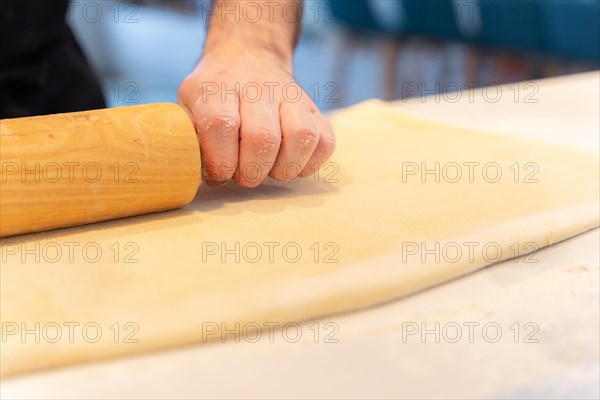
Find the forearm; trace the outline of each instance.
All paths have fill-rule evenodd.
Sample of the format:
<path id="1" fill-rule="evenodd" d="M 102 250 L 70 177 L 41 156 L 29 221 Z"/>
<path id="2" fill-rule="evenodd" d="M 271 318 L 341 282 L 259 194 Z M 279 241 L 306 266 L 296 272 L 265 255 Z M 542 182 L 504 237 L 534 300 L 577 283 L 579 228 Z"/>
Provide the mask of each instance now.
<path id="1" fill-rule="evenodd" d="M 262 0 L 250 2 L 243 0 L 215 0 L 210 21 L 204 54 L 209 54 L 215 51 L 226 49 L 232 54 L 255 54 L 258 58 L 265 54 L 273 55 L 287 65 L 291 66 L 293 51 L 299 36 L 300 31 L 303 0 Z"/>

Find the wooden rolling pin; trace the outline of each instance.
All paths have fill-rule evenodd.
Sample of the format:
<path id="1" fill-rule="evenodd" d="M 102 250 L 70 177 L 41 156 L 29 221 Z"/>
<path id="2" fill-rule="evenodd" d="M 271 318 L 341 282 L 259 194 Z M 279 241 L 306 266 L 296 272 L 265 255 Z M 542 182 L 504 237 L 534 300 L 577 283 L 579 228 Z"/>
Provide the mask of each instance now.
<path id="1" fill-rule="evenodd" d="M 185 112 L 176 104 L 160 103 L 53 115 L 0 120 L 0 237 L 46 230 L 178 208 L 190 202 L 194 197 L 200 182 L 201 170 L 199 145 L 193 125 Z"/>

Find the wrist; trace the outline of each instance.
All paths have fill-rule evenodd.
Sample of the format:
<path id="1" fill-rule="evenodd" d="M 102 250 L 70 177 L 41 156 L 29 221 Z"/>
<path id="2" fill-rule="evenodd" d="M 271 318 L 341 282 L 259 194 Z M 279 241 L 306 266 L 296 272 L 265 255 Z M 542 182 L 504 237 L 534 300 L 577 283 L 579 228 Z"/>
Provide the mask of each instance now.
<path id="1" fill-rule="evenodd" d="M 216 39 L 212 40 L 210 36 L 207 39 L 201 61 L 209 59 L 214 60 L 218 60 L 227 63 L 239 62 L 241 60 L 267 66 L 274 66 L 282 68 L 292 73 L 293 55 L 293 50 L 292 46 L 271 43 L 270 41 L 251 39 L 241 40 L 235 37 L 229 37 L 222 35 L 226 39 Z"/>

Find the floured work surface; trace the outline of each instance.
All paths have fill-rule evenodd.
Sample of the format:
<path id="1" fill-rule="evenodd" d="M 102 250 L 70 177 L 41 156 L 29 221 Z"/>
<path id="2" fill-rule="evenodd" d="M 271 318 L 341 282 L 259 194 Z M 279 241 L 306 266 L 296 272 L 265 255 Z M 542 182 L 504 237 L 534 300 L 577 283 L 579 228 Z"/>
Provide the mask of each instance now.
<path id="1" fill-rule="evenodd" d="M 510 137 L 478 132 L 403 116 L 381 102 L 369 102 L 336 114 L 332 120 L 339 143 L 334 159 L 315 177 L 291 183 L 269 183 L 257 189 L 242 189 L 232 184 L 219 188 L 202 187 L 192 205 L 181 210 L 2 240 L 1 278 L 2 372 L 4 376 L 48 367 L 225 338 L 226 330 L 250 335 L 252 330 L 372 305 L 446 281 L 495 262 L 526 253 L 598 226 L 598 155 Z"/>

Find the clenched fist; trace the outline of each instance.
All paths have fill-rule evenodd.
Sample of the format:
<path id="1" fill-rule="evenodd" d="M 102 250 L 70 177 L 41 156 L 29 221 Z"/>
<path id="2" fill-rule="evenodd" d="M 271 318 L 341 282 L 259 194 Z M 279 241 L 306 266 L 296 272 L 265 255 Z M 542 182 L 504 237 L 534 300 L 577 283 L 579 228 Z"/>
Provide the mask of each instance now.
<path id="1" fill-rule="evenodd" d="M 221 185 L 233 178 L 240 186 L 255 187 L 269 177 L 278 180 L 292 180 L 315 173 L 333 153 L 335 146 L 335 138 L 330 126 L 308 95 L 293 78 L 291 56 L 294 42 L 283 34 L 279 37 L 269 34 L 269 29 L 277 31 L 277 26 L 264 25 L 261 37 L 260 27 L 252 26 L 254 36 L 249 36 L 248 40 L 240 40 L 236 34 L 245 29 L 242 24 L 214 23 L 211 19 L 211 26 L 202 58 L 191 74 L 182 83 L 179 90 L 179 102 L 187 111 L 195 126 L 201 148 L 203 179 L 210 185 Z M 275 46 L 264 45 L 271 37 L 275 40 L 281 40 L 279 52 Z M 287 51 L 286 42 L 290 42 Z"/>

